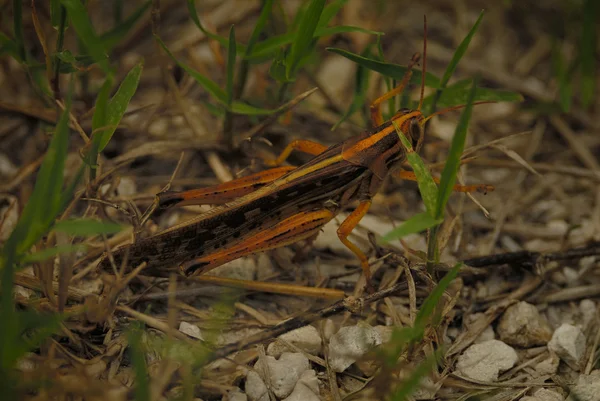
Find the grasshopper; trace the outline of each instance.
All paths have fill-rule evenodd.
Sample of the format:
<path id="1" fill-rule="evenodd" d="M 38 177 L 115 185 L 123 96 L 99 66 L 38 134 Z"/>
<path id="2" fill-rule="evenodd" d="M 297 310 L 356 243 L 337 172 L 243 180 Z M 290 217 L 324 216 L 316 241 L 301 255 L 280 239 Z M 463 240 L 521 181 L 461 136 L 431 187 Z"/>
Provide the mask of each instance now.
<path id="1" fill-rule="evenodd" d="M 424 56 L 419 107 L 415 110 L 402 109 L 395 113 L 389 121 L 384 121 L 380 107 L 382 103 L 401 93 L 410 81 L 413 67 L 419 62 L 420 56 L 417 52 L 411 60 L 403 78 L 397 87 L 375 100 L 369 108 L 375 128 L 329 147 L 308 140 L 296 140 L 290 143 L 276 159 L 267 162 L 271 169 L 208 188 L 179 192 L 164 192 L 157 195 L 159 209 L 192 204 L 211 204 L 218 205 L 202 215 L 153 236 L 119 248 L 112 254 L 118 265 L 127 254 L 129 264 L 136 265 L 146 261 L 149 268 L 177 267 L 183 275 L 203 274 L 227 262 L 248 255 L 288 245 L 315 237 L 324 225 L 333 219 L 340 211 L 357 202 L 356 208 L 342 223 L 337 231 L 340 241 L 356 255 L 364 273 L 368 288 L 372 290 L 370 269 L 366 254 L 347 238 L 369 209 L 372 199 L 391 170 L 406 162 L 406 153 L 394 125 L 394 121 L 411 143 L 417 153 L 423 144 L 425 123 L 432 117 L 464 106 L 456 106 L 425 116 L 422 112 L 425 72 L 426 36 L 425 32 Z M 293 150 L 315 156 L 312 160 L 299 167 L 281 166 Z M 456 191 L 488 190 L 488 186 L 455 186 Z M 404 178 L 415 179 L 411 172 L 401 172 Z M 100 263 L 103 268 L 111 266 L 107 257 Z"/>

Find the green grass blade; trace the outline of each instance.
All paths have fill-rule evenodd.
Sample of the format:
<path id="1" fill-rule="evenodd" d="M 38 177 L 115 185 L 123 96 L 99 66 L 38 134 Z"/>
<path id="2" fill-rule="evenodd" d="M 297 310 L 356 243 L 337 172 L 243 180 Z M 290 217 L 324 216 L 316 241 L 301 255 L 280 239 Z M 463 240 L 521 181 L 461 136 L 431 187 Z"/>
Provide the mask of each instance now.
<path id="1" fill-rule="evenodd" d="M 464 149 L 468 127 L 473 107 L 473 101 L 475 97 L 477 85 L 477 79 L 475 79 L 472 86 L 466 106 L 463 111 L 460 118 L 453 137 L 451 147 L 449 153 L 440 181 L 439 190 L 439 195 L 436 204 L 434 217 L 438 219 L 442 218 L 444 214 L 444 210 L 447 202 L 453 189 L 460 164 L 460 159 Z"/>
<path id="2" fill-rule="evenodd" d="M 148 0 L 133 12 L 129 17 L 107 32 L 101 35 L 100 39 L 107 52 L 114 48 L 125 36 L 144 14 L 149 8 L 151 4 L 151 0 Z"/>
<path id="3" fill-rule="evenodd" d="M 5 248 L 14 248 L 15 257 L 18 258 L 27 252 L 49 229 L 54 220 L 60 212 L 63 204 L 62 198 L 64 166 L 67 154 L 69 139 L 69 133 L 68 124 L 69 118 L 70 100 L 68 99 L 65 111 L 61 115 L 54 134 L 37 176 L 33 191 L 14 230 L 5 244 Z"/>
<path id="4" fill-rule="evenodd" d="M 434 219 L 427 211 L 413 216 L 404 222 L 399 226 L 382 237 L 382 241 L 387 242 L 413 234 L 422 232 L 430 228 L 440 224 L 443 220 L 441 219 Z"/>
<path id="5" fill-rule="evenodd" d="M 94 134 L 93 141 L 97 144 L 97 148 L 99 152 L 106 147 L 125 113 L 130 102 L 137 89 L 143 68 L 143 62 L 140 62 L 130 70 L 122 82 L 115 94 L 107 104 L 105 118 L 105 124 L 102 130 Z M 95 127 L 97 129 L 102 127 Z"/>
<path id="6" fill-rule="evenodd" d="M 17 48 L 18 52 L 19 58 L 24 61 L 26 60 L 26 52 L 23 31 L 22 0 L 13 0 L 13 28 L 14 42 Z"/>
<path id="7" fill-rule="evenodd" d="M 337 14 L 341 9 L 349 0 L 336 0 L 325 6 L 321 14 L 319 21 L 317 25 L 319 28 L 326 27 Z"/>
<path id="8" fill-rule="evenodd" d="M 412 372 L 399 383 L 387 399 L 391 401 L 403 401 L 412 400 L 412 395 L 419 387 L 421 381 L 433 371 L 442 358 L 442 350 L 438 348 L 432 355 L 428 355 L 423 361 L 416 366 Z"/>
<path id="9" fill-rule="evenodd" d="M 568 112 L 571 106 L 572 90 L 571 80 L 567 63 L 563 55 L 558 42 L 554 42 L 552 53 L 552 58 L 554 74 L 558 84 L 558 88 L 559 104 L 563 112 Z"/>
<path id="10" fill-rule="evenodd" d="M 583 7 L 583 18 L 580 50 L 581 70 L 581 93 L 582 103 L 585 108 L 589 107 L 592 103 L 594 99 L 594 95 L 596 84 L 596 69 L 597 63 L 596 59 L 597 31 L 597 23 L 600 12 L 600 2 L 597 0 L 586 0 Z"/>
<path id="11" fill-rule="evenodd" d="M 83 244 L 67 244 L 45 249 L 41 251 L 30 254 L 25 255 L 22 259 L 22 263 L 26 264 L 33 263 L 41 262 L 48 259 L 52 258 L 60 254 L 73 253 L 86 250 L 88 248 Z"/>
<path id="12" fill-rule="evenodd" d="M 109 73 L 109 64 L 106 55 L 106 50 L 101 39 L 98 37 L 90 20 L 89 15 L 85 7 L 80 0 L 61 0 L 61 2 L 67 11 L 71 24 L 76 32 L 79 40 L 83 43 L 87 51 L 94 59 L 105 73 Z"/>
<path id="13" fill-rule="evenodd" d="M 55 224 L 52 229 L 53 231 L 65 233 L 72 236 L 92 236 L 100 234 L 114 234 L 119 232 L 123 229 L 122 225 L 110 222 L 106 222 L 90 219 L 70 219 L 60 221 Z"/>
<path id="14" fill-rule="evenodd" d="M 466 52 L 471 41 L 474 35 L 477 30 L 482 19 L 484 15 L 484 11 L 482 10 L 478 18 L 473 26 L 457 48 L 452 57 L 444 73 L 440 84 L 440 88 L 444 88 L 447 84 L 454 73 L 460 61 Z"/>
<path id="15" fill-rule="evenodd" d="M 144 348 L 142 344 L 142 340 L 145 336 L 142 328 L 140 324 L 134 324 L 131 330 L 128 331 L 127 338 L 129 346 L 128 348 L 135 377 L 134 392 L 134 399 L 137 401 L 151 401 L 150 390 L 150 384 L 148 370 L 146 364 Z"/>
<path id="16" fill-rule="evenodd" d="M 21 58 L 19 47 L 17 43 L 7 36 L 0 31 L 0 56 L 4 54 L 8 54 L 20 63 L 24 62 L 24 59 Z"/>
<path id="17" fill-rule="evenodd" d="M 466 52 L 471 41 L 474 35 L 477 30 L 482 19 L 484 15 L 484 10 L 482 10 L 477 20 L 473 26 L 457 48 L 453 55 L 442 77 L 438 91 L 436 91 L 435 97 L 431 105 L 430 112 L 433 112 L 435 109 L 437 104 L 437 100 L 440 95 L 440 90 L 445 88 L 450 79 L 454 73 L 460 61 Z"/>
<path id="18" fill-rule="evenodd" d="M 441 299 L 443 294 L 452 282 L 457 276 L 463 263 L 457 263 L 440 281 L 424 301 L 415 318 L 415 327 L 424 327 L 427 323 L 438 324 L 436 317 L 434 314 L 435 310 Z"/>
<path id="19" fill-rule="evenodd" d="M 338 48 L 327 48 L 328 51 L 338 54 L 364 67 L 382 74 L 383 75 L 394 79 L 401 80 L 406 72 L 407 68 L 405 66 L 379 61 L 371 58 L 367 58 L 357 54 Z M 427 87 L 438 88 L 440 85 L 440 79 L 427 71 L 425 82 Z M 422 71 L 414 70 L 410 82 L 416 84 L 421 82 Z"/>
<path id="20" fill-rule="evenodd" d="M 367 102 L 367 94 L 369 79 L 369 74 L 370 70 L 359 64 L 357 67 L 355 78 L 355 82 L 353 99 L 348 109 L 342 116 L 338 122 L 330 129 L 333 131 L 342 123 L 357 111 L 364 107 Z M 368 57 L 370 50 L 368 46 L 362 54 L 363 57 Z"/>
<path id="21" fill-rule="evenodd" d="M 286 77 L 288 81 L 293 79 L 294 73 L 301 60 L 309 53 L 314 45 L 313 36 L 316 29 L 325 5 L 325 0 L 311 0 L 300 22 L 297 30 L 289 53 L 286 59 Z"/>
<path id="22" fill-rule="evenodd" d="M 234 26 L 232 25 L 230 29 L 229 36 L 228 58 L 227 60 L 226 85 L 227 105 L 231 107 L 233 99 L 234 77 L 234 71 L 236 59 L 236 43 Z"/>
<path id="23" fill-rule="evenodd" d="M 258 42 L 259 38 L 265 27 L 271 14 L 273 0 L 265 0 L 261 12 L 254 27 L 253 31 L 249 40 L 245 51 L 244 52 L 244 58 L 247 58 L 252 52 L 255 46 Z"/>
<path id="24" fill-rule="evenodd" d="M 195 24 L 207 37 L 220 43 L 223 47 L 228 48 L 228 39 L 215 34 L 207 30 L 201 23 L 196 11 L 195 4 L 195 0 L 187 0 L 188 9 L 190 16 Z M 246 46 L 239 44 L 236 44 L 237 48 L 237 52 L 244 54 L 246 51 Z"/>
<path id="25" fill-rule="evenodd" d="M 227 104 L 227 96 L 226 92 L 222 89 L 213 81 L 207 77 L 196 71 L 182 62 L 177 59 L 168 49 L 164 43 L 159 37 L 155 36 L 155 38 L 159 44 L 170 57 L 183 69 L 189 74 L 212 96 L 221 103 L 225 105 Z"/>
<path id="26" fill-rule="evenodd" d="M 416 177 L 418 186 L 428 214 L 434 218 L 439 219 L 439 216 L 436 217 L 435 213 L 438 196 L 438 189 L 429 170 L 418 154 L 414 150 L 411 145 L 411 144 L 394 120 L 393 124 L 404 148 L 405 148 L 407 160 L 413 169 Z"/>
<path id="27" fill-rule="evenodd" d="M 272 114 L 278 111 L 278 109 L 265 109 L 253 106 L 243 102 L 239 101 L 233 101 L 230 112 L 231 111 L 236 114 L 247 115 L 256 115 L 254 116 L 263 115 L 267 115 Z"/>
<path id="28" fill-rule="evenodd" d="M 462 104 L 466 104 L 473 81 L 472 79 L 466 79 L 457 82 L 443 89 L 437 100 L 437 106 L 442 107 L 449 107 Z M 521 102 L 524 100 L 522 95 L 518 93 L 509 91 L 486 88 L 477 88 L 474 101 L 517 102 Z M 423 102 L 423 109 L 427 109 L 431 108 L 438 93 L 435 93 L 426 97 Z"/>

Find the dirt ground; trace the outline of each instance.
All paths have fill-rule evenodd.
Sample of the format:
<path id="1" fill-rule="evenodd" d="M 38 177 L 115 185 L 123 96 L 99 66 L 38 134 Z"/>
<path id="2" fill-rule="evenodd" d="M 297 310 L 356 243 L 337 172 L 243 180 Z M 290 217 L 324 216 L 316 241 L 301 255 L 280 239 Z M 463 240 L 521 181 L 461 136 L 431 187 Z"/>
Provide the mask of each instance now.
<path id="1" fill-rule="evenodd" d="M 340 213 L 309 246 L 292 246 L 236 260 L 195 279 L 137 269 L 131 272 L 100 271 L 96 265 L 107 248 L 148 236 L 211 209 L 207 206 L 192 206 L 154 213 L 143 226 L 138 219 L 168 182 L 173 190 L 201 188 L 264 169 L 258 155 L 275 154 L 293 139 L 308 139 L 330 146 L 370 128 L 361 111 L 331 131 L 354 98 L 356 64 L 324 48 L 339 47 L 359 54 L 377 38 L 361 32 L 340 33 L 319 39 L 315 54 L 289 88 L 289 97 L 277 104 L 277 87 L 268 73 L 270 62 L 251 66 L 242 98 L 271 109 L 315 87 L 320 88 L 278 119 L 235 115 L 229 128 L 209 110 L 213 102 L 206 91 L 162 51 L 152 36 L 152 11 L 161 10 L 155 29 L 174 56 L 224 86 L 226 51 L 195 27 L 184 1 L 162 1 L 153 5 L 110 54 L 118 82 L 143 58 L 144 67 L 139 86 L 116 132 L 103 153 L 95 199 L 79 191 L 71 214 L 124 223 L 128 228 L 113 236 L 86 238 L 87 251 L 62 256 L 60 260 L 29 265 L 15 274 L 17 309 L 56 313 L 60 299 L 66 298 L 65 319 L 59 331 L 19 360 L 17 369 L 24 399 L 142 399 L 136 389 L 136 348 L 147 366 L 149 399 L 255 400 L 362 400 L 403 399 L 394 391 L 437 350 L 443 350 L 434 369 L 421 373 L 416 399 L 562 400 L 567 399 L 600 400 L 599 344 L 600 254 L 600 106 L 596 96 L 584 105 L 580 68 L 583 1 L 435 0 L 421 2 L 349 0 L 330 25 L 350 25 L 382 32 L 381 44 L 387 62 L 404 65 L 423 47 L 423 15 L 427 16 L 427 70 L 440 78 L 462 40 L 484 8 L 486 14 L 449 83 L 479 75 L 482 87 L 518 92 L 525 100 L 474 106 L 465 153 L 475 157 L 459 170 L 462 183 L 494 185 L 492 193 L 452 194 L 440 232 L 441 262 L 432 276 L 424 269 L 425 232 L 385 244 L 378 238 L 424 209 L 416 183 L 387 178 L 368 212 L 350 238 L 367 254 L 374 272 L 375 294 L 365 294 L 358 261 L 339 240 L 335 230 L 352 208 Z M 3 54 L 0 63 L 0 171 L 1 241 L 5 241 L 30 193 L 56 117 L 55 109 L 41 101 L 20 64 Z M 91 132 L 94 99 L 104 77 L 92 68 L 74 82 L 70 145 L 65 177 L 72 177 L 81 161 L 80 152 Z M 261 2 L 252 0 L 198 1 L 198 14 L 207 28 L 225 37 L 233 23 L 238 41 L 247 42 L 261 10 Z M 458 260 L 466 263 L 439 302 L 438 317 L 413 344 L 399 343 L 392 329 L 414 325 L 419 306 L 441 278 Z M 458 110 L 430 120 L 421 156 L 429 164 L 445 161 L 459 115 Z M 114 8 L 97 0 L 87 2 L 96 31 L 103 32 L 112 26 Z M 43 58 L 27 1 L 23 10 L 25 36 L 33 54 Z M 355 357 L 350 366 L 336 369 L 333 343 L 348 341 Z M 364 106 L 386 90 L 380 75 L 372 72 Z M 282 350 L 300 359 L 301 371 L 288 372 Z M 385 362 L 385 346 L 403 349 L 392 364 Z M 300 1 L 286 1 L 281 7 L 292 17 Z M 60 269 L 69 269 L 67 284 L 59 293 Z M 307 325 L 297 336 L 276 340 L 279 335 Z M 294 153 L 288 162 L 296 166 L 310 159 Z M 280 389 L 280 381 L 295 377 L 288 392 Z M 122 9 L 125 16 L 140 5 L 133 2 Z M 224 131 L 232 132 L 233 150 L 224 139 Z M 66 74 L 59 84 L 64 91 L 70 84 Z M 598 43 L 596 39 L 595 70 L 598 77 Z M 38 5 L 42 22 L 48 9 Z M 281 19 L 268 27 L 281 30 Z M 51 36 L 52 26 L 42 25 Z M 6 1 L 0 9 L 11 11 Z M 418 99 L 418 85 L 411 94 Z"/>

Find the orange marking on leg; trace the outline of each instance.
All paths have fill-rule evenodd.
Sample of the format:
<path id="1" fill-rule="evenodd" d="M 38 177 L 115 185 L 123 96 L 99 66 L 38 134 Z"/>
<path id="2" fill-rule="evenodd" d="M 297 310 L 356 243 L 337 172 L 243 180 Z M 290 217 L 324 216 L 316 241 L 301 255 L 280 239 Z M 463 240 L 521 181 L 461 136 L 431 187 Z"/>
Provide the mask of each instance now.
<path id="1" fill-rule="evenodd" d="M 390 99 L 394 97 L 403 92 L 409 81 L 412 75 L 412 69 L 419 59 L 420 58 L 417 53 L 411 60 L 407 67 L 407 71 L 399 84 L 395 88 L 373 101 L 370 106 L 371 118 L 374 126 L 378 126 L 382 125 L 384 121 L 381 110 L 381 103 Z"/>
<path id="2" fill-rule="evenodd" d="M 298 151 L 309 154 L 315 156 L 323 152 L 327 149 L 327 146 L 321 144 L 316 142 L 305 140 L 295 140 L 288 144 L 282 152 L 276 159 L 272 160 L 265 160 L 265 164 L 269 166 L 279 166 L 288 158 L 292 151 Z"/>
<path id="3" fill-rule="evenodd" d="M 341 242 L 357 256 L 360 261 L 366 280 L 367 286 L 367 290 L 372 293 L 374 290 L 371 280 L 371 272 L 367 257 L 355 244 L 348 240 L 348 237 L 353 230 L 368 211 L 371 204 L 371 200 L 367 200 L 361 202 L 358 206 L 343 222 L 340 226 L 337 231 L 338 236 Z"/>

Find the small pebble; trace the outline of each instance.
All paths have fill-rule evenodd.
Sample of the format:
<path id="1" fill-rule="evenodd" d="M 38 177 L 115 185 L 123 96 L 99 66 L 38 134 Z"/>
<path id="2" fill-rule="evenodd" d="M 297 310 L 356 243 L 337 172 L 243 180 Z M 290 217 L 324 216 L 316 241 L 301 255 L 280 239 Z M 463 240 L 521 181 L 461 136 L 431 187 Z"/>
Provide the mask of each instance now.
<path id="1" fill-rule="evenodd" d="M 355 325 L 357 326 L 342 327 L 336 334 L 331 337 L 329 345 L 329 359 L 330 367 L 336 372 L 342 372 L 372 349 L 383 342 L 380 333 L 372 327 L 365 325 Z"/>
<path id="2" fill-rule="evenodd" d="M 200 340 L 204 340 L 204 339 L 198 326 L 184 321 L 182 321 L 179 326 L 179 331 L 193 338 L 199 339 Z"/>
<path id="3" fill-rule="evenodd" d="M 497 340 L 492 340 L 472 345 L 458 358 L 457 366 L 456 366 L 458 373 L 465 376 L 479 381 L 492 382 L 497 380 L 499 373 L 507 370 L 513 367 L 518 360 L 518 356 L 513 348 L 501 341 Z"/>
<path id="4" fill-rule="evenodd" d="M 554 353 L 550 351 L 549 357 L 535 365 L 534 370 L 541 376 L 548 375 L 552 375 L 557 372 L 560 361 L 559 357 Z"/>
<path id="5" fill-rule="evenodd" d="M 573 366 L 572 367 L 577 367 L 585 351 L 586 341 L 585 336 L 579 327 L 564 323 L 557 329 L 556 329 L 548 345 L 549 349 L 557 354 L 560 359 Z"/>
<path id="6" fill-rule="evenodd" d="M 594 370 L 588 375 L 583 374 L 579 376 L 574 386 L 571 387 L 571 393 L 568 399 L 570 401 L 600 401 L 600 370 Z"/>
<path id="7" fill-rule="evenodd" d="M 247 395 L 244 393 L 238 388 L 228 392 L 226 395 L 222 397 L 222 401 L 247 401 L 248 399 Z"/>
<path id="8" fill-rule="evenodd" d="M 315 327 L 309 325 L 290 331 L 278 337 L 296 346 L 306 352 L 313 355 L 317 355 L 321 349 L 322 341 L 318 331 Z M 284 352 L 293 352 L 285 344 L 275 341 L 267 347 L 267 354 L 277 358 Z"/>
<path id="9" fill-rule="evenodd" d="M 254 364 L 254 370 L 249 372 L 247 376 L 245 391 L 252 401 L 258 400 L 262 401 L 266 393 L 268 401 L 268 398 L 264 381 L 257 373 L 262 371 L 263 363 L 266 363 L 269 378 L 268 382 L 272 385 L 271 389 L 278 398 L 284 398 L 290 395 L 299 379 L 305 371 L 309 369 L 309 362 L 304 354 L 284 352 L 278 360 L 271 356 L 266 356 Z"/>
<path id="10" fill-rule="evenodd" d="M 533 398 L 537 401 L 564 401 L 565 397 L 556 391 L 551 390 L 543 388 L 540 388 L 533 393 Z"/>
<path id="11" fill-rule="evenodd" d="M 291 394 L 286 398 L 281 401 L 320 401 L 321 399 L 319 396 L 319 384 L 317 376 L 315 371 L 311 369 L 303 372 L 300 378 L 296 384 Z"/>
<path id="12" fill-rule="evenodd" d="M 526 302 L 520 302 L 509 307 L 502 316 L 498 325 L 497 330 L 500 340 L 510 345 L 527 348 L 539 345 L 544 345 L 552 338 L 552 331 L 548 323 L 539 313 L 535 306 Z"/>

